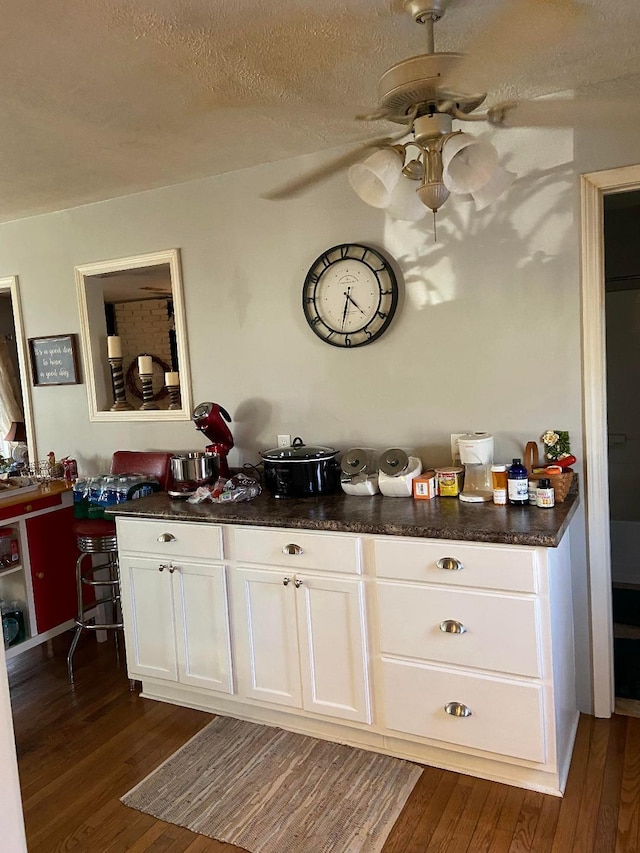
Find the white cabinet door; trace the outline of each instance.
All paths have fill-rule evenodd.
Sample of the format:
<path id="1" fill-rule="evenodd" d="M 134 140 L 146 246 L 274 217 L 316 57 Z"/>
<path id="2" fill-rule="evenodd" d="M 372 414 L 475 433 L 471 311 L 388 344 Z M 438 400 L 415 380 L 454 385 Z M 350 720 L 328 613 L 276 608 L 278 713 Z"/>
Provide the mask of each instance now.
<path id="1" fill-rule="evenodd" d="M 233 691 L 225 567 L 221 565 L 206 565 L 178 563 L 172 576 L 177 638 L 178 678 L 181 683 L 227 693 Z"/>
<path id="2" fill-rule="evenodd" d="M 131 678 L 151 677 L 173 681 L 177 680 L 176 642 L 173 611 L 173 597 L 171 576 L 166 568 L 161 569 L 159 560 L 130 557 L 121 557 L 120 562 L 123 618 L 124 622 L 128 671 Z"/>
<path id="3" fill-rule="evenodd" d="M 238 567 L 233 570 L 233 591 L 232 598 L 237 629 L 235 633 L 239 693 L 244 697 L 292 707 L 301 707 L 301 690 L 298 654 L 295 599 L 296 591 L 293 584 L 293 576 L 287 576 L 284 571 L 271 571 Z"/>
<path id="4" fill-rule="evenodd" d="M 329 578 L 296 573 L 295 584 L 304 709 L 329 716 L 369 723 L 370 715 L 366 659 L 365 622 L 362 581 L 357 580 Z"/>
<path id="5" fill-rule="evenodd" d="M 123 617 L 125 629 L 128 671 L 131 678 L 152 677 L 202 687 L 227 693 L 233 692 L 224 566 L 192 563 L 168 564 L 153 559 L 124 556 L 120 560 Z"/>

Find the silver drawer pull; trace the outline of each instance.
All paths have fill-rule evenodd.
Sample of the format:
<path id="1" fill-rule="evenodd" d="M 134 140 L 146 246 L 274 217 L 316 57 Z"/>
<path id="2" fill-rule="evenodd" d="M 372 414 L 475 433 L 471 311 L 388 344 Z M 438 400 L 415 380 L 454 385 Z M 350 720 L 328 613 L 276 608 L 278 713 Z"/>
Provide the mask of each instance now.
<path id="1" fill-rule="evenodd" d="M 444 707 L 445 712 L 451 716 L 460 717 L 468 717 L 472 715 L 472 712 L 470 708 L 462 703 L 456 702 L 449 702 Z"/>
<path id="2" fill-rule="evenodd" d="M 299 555 L 303 553 L 303 549 L 299 545 L 291 543 L 284 546 L 282 549 L 283 554 L 294 555 Z"/>
<path id="3" fill-rule="evenodd" d="M 454 571 L 458 571 L 464 569 L 463 565 L 460 561 L 455 558 L 451 557 L 444 557 L 439 559 L 436 564 L 438 568 L 445 570 Z"/>
<path id="4" fill-rule="evenodd" d="M 283 584 L 285 587 L 288 586 L 290 582 L 290 578 L 288 577 L 284 577 L 283 580 Z"/>
<path id="5" fill-rule="evenodd" d="M 464 624 L 456 620 L 445 620 L 440 623 L 439 627 L 441 631 L 445 633 L 458 634 L 462 634 L 467 632 L 467 629 Z"/>
<path id="6" fill-rule="evenodd" d="M 171 574 L 172 574 L 176 571 L 176 567 L 172 566 L 174 565 L 169 565 L 168 569 Z"/>
<path id="7" fill-rule="evenodd" d="M 158 568 L 159 573 L 160 572 L 163 572 L 167 567 L 168 566 L 164 564 L 160 564 Z"/>
<path id="8" fill-rule="evenodd" d="M 294 582 L 295 587 L 298 588 L 303 584 L 303 580 L 296 578 L 296 580 Z"/>
<path id="9" fill-rule="evenodd" d="M 174 541 L 176 541 L 176 537 L 173 534 L 169 533 L 163 533 L 158 537 L 157 541 L 160 542 L 164 543 Z"/>

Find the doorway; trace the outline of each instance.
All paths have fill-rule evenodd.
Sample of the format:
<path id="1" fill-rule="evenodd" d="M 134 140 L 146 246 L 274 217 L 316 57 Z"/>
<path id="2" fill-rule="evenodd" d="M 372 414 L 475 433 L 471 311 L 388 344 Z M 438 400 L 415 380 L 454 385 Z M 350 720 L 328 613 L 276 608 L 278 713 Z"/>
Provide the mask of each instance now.
<path id="1" fill-rule="evenodd" d="M 636 487 L 637 472 L 640 468 L 640 401 L 632 390 L 640 386 L 640 248 L 636 237 L 640 220 L 640 190 L 608 194 L 604 199 L 604 207 L 606 374 L 608 441 L 609 519 L 610 527 L 612 596 L 614 633 L 614 680 L 616 711 L 640 717 L 640 567 L 637 556 L 640 551 L 640 494 Z"/>
<path id="2" fill-rule="evenodd" d="M 593 714 L 600 717 L 609 717 L 614 709 L 614 675 L 611 552 L 609 508 L 608 436 L 607 413 L 605 301 L 604 201 L 606 196 L 618 193 L 630 193 L 640 190 L 640 165 L 581 175 L 582 338 L 582 356 L 586 517 L 586 534 L 588 551 L 593 689 Z"/>
<path id="3" fill-rule="evenodd" d="M 37 457 L 30 388 L 30 371 L 27 353 L 27 346 L 23 325 L 21 304 L 17 276 L 0 278 L 0 345 L 5 346 L 10 363 L 17 376 L 17 393 L 24 420 L 11 433 L 0 435 L 0 455 L 12 461 L 36 461 Z"/>

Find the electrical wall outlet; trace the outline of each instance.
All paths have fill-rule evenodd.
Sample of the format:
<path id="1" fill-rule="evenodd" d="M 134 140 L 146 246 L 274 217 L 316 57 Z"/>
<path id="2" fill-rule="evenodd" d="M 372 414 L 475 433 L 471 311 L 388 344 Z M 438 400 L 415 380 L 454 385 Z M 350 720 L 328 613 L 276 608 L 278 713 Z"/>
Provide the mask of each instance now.
<path id="1" fill-rule="evenodd" d="M 278 434 L 277 437 L 277 447 L 287 447 L 291 445 L 291 434 Z"/>
<path id="2" fill-rule="evenodd" d="M 455 434 L 451 434 L 451 450 L 452 464 L 459 464 L 461 460 L 460 459 L 460 454 L 458 446 L 458 439 L 467 433 L 457 433 Z"/>

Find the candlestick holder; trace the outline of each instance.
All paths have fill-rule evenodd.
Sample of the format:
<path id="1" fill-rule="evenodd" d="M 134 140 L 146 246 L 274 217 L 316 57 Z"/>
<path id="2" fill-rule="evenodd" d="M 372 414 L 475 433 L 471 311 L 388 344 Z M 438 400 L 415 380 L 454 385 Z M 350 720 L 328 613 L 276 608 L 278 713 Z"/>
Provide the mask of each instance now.
<path id="1" fill-rule="evenodd" d="M 126 399 L 125 387 L 124 383 L 122 365 L 123 360 L 122 357 L 109 357 L 109 361 L 113 383 L 115 401 L 111 408 L 111 411 L 128 411 L 134 408 Z"/>
<path id="2" fill-rule="evenodd" d="M 153 374 L 139 373 L 142 386 L 143 402 L 139 409 L 144 410 L 158 410 L 159 406 L 153 401 L 153 381 L 152 383 Z"/>
<path id="3" fill-rule="evenodd" d="M 169 394 L 170 399 L 170 403 L 168 407 L 169 410 L 178 410 L 182 408 L 180 396 L 180 385 L 167 385 L 166 387 Z"/>

